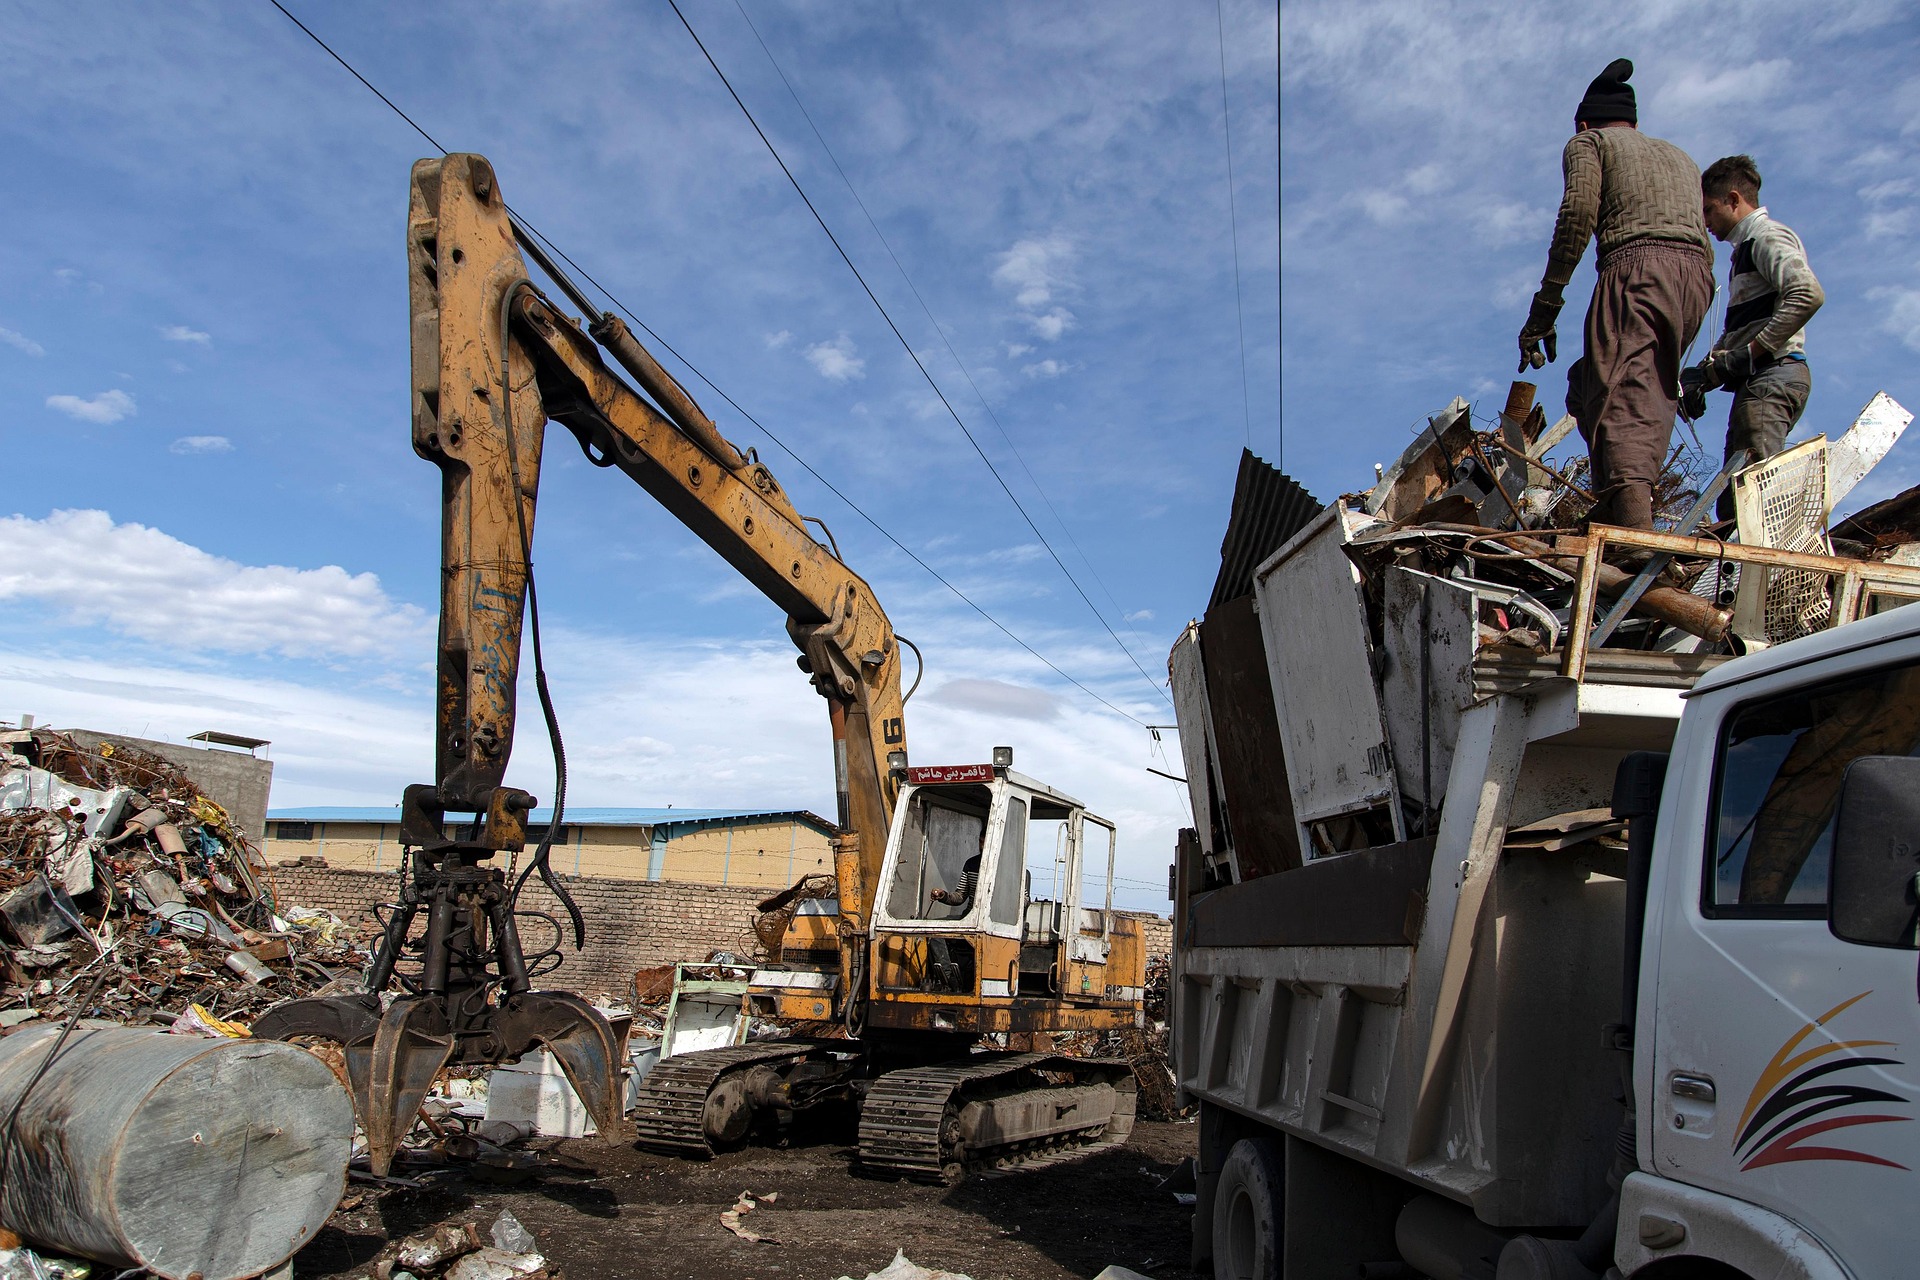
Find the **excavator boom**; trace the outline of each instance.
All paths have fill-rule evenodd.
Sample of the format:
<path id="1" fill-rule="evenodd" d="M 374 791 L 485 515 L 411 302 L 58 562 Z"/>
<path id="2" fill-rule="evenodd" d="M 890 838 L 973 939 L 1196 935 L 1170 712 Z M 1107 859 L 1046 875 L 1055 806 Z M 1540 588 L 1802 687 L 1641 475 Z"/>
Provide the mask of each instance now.
<path id="1" fill-rule="evenodd" d="M 384 1175 L 434 1076 L 445 1064 L 510 1062 L 539 1043 L 554 1053 L 607 1139 L 622 1134 L 622 1046 L 605 1017 L 574 995 L 531 989 L 555 949 L 528 961 L 517 937 L 518 890 L 490 860 L 495 853 L 524 849 L 533 796 L 503 784 L 515 735 L 523 617 L 529 601 L 532 534 L 547 421 L 565 424 L 594 464 L 624 471 L 784 611 L 803 666 L 830 707 L 840 828 L 835 861 L 846 896 L 840 943 L 847 972 L 860 963 L 861 886 L 876 884 L 898 784 L 884 764 L 888 751 L 905 750 L 898 643 L 870 588 L 812 535 L 773 474 L 750 453 L 735 448 L 617 318 L 599 313 L 513 222 L 490 165 L 481 156 L 456 154 L 414 165 L 408 225 L 413 445 L 442 475 L 442 586 L 436 670 L 435 782 L 407 788 L 401 817 L 410 870 L 361 994 L 285 1002 L 263 1017 L 255 1033 L 272 1038 L 312 1035 L 341 1041 L 375 1172 Z M 592 333 L 555 305 L 528 278 L 522 243 L 590 320 Z M 596 338 L 653 398 L 651 402 L 606 364 Z M 447 837 L 447 813 L 475 814 L 462 839 Z M 531 863 L 569 908 L 572 902 L 544 866 L 545 843 Z M 418 973 L 398 967 L 410 947 L 419 953 Z M 411 926 L 425 914 L 425 938 L 410 944 Z"/>

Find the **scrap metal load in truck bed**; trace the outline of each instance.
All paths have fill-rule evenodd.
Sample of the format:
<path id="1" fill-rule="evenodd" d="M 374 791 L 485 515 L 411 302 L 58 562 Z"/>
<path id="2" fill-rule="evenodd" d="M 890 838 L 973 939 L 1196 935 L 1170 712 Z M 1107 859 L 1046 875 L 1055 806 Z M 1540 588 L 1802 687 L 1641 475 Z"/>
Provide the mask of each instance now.
<path id="1" fill-rule="evenodd" d="M 1849 434 L 1711 477 L 1676 475 L 1665 496 L 1667 533 L 1572 528 L 1581 500 L 1578 471 L 1543 461 L 1553 438 L 1519 383 L 1506 415 L 1484 434 L 1457 400 L 1370 490 L 1322 505 L 1246 454 L 1209 610 L 1175 643 L 1169 662 L 1195 822 L 1177 848 L 1172 1057 L 1179 1089 L 1202 1110 L 1195 1254 L 1223 1275 L 1561 1277 L 1655 1275 L 1897 1275 L 1899 1243 L 1883 1216 L 1898 1188 L 1872 1172 L 1915 1167 L 1920 1148 L 1890 1123 L 1838 1144 L 1814 1133 L 1913 1118 L 1920 1088 L 1901 1051 L 1859 1045 L 1917 1039 L 1910 956 L 1881 948 L 1913 946 L 1913 841 L 1862 854 L 1898 815 L 1854 775 L 1883 768 L 1920 786 L 1920 612 L 1895 610 L 1920 596 L 1911 493 L 1828 529 L 1833 506 L 1891 445 L 1910 415 L 1879 395 Z M 1741 511 L 1737 527 L 1695 528 L 1727 482 Z M 1801 1074 L 1810 1064 L 1843 1076 L 1837 1092 Z M 1871 907 L 1887 918 L 1872 928 L 1840 918 Z"/>

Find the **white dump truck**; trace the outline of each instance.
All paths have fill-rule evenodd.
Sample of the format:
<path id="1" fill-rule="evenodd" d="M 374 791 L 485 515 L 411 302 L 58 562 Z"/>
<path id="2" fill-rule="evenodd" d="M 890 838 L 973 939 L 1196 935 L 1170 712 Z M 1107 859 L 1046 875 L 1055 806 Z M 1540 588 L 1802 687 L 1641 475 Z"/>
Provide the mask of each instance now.
<path id="1" fill-rule="evenodd" d="M 1214 601 L 1174 646 L 1169 664 L 1196 827 L 1182 834 L 1173 874 L 1176 936 L 1172 1053 L 1177 1086 L 1200 1113 L 1194 1259 L 1223 1277 L 1735 1278 L 1920 1276 L 1920 1001 L 1915 998 L 1920 929 L 1920 612 L 1918 572 L 1892 560 L 1725 546 L 1694 613 L 1670 602 L 1623 615 L 1602 647 L 1589 642 L 1612 587 L 1602 558 L 1622 545 L 1655 555 L 1712 553 L 1700 539 L 1603 531 L 1551 543 L 1459 524 L 1394 522 L 1355 498 L 1322 509 L 1289 481 L 1245 461 Z M 1754 633 L 1728 655 L 1736 567 L 1763 610 L 1796 609 L 1783 644 Z"/>

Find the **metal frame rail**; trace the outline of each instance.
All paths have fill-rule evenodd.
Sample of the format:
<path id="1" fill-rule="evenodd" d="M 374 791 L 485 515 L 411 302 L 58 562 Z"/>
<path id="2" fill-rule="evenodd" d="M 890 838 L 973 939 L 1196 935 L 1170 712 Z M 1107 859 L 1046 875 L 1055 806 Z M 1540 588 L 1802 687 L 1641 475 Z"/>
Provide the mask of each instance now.
<path id="1" fill-rule="evenodd" d="M 1749 546 L 1714 539 L 1594 525 L 1585 539 L 1559 538 L 1555 550 L 1579 554 L 1580 562 L 1562 662 L 1562 675 L 1583 681 L 1594 628 L 1599 570 L 1607 546 L 1638 548 L 1665 555 L 1754 565 L 1766 569 L 1786 569 L 1820 573 L 1837 580 L 1828 627 L 1841 625 L 1857 618 L 1867 597 L 1884 593 L 1920 600 L 1920 566 L 1907 566 Z"/>

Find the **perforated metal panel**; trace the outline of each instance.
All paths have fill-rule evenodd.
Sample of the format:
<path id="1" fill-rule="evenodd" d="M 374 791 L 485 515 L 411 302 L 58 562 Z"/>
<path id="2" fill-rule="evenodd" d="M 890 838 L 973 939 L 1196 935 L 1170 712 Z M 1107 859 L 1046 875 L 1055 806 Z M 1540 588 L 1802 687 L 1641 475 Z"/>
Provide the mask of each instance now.
<path id="1" fill-rule="evenodd" d="M 1733 485 L 1742 544 L 1826 555 L 1833 554 L 1825 523 L 1828 508 L 1828 443 L 1823 434 L 1736 474 Z M 1778 644 L 1825 628 L 1831 611 L 1830 583 L 1825 573 L 1784 569 L 1761 570 L 1756 565 L 1743 575 L 1736 594 L 1733 630 L 1741 636 Z"/>

